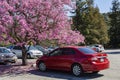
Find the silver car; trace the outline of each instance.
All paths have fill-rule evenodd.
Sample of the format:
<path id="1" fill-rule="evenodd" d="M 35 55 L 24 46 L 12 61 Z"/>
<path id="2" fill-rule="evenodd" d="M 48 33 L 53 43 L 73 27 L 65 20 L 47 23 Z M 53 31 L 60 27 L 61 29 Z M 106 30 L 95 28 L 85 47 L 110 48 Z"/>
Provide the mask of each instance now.
<path id="1" fill-rule="evenodd" d="M 34 58 L 43 56 L 43 52 L 40 51 L 36 48 L 34 46 L 26 45 L 25 48 L 26 46 L 27 54 L 27 58 Z M 22 48 L 20 46 L 16 46 L 12 45 L 14 46 L 9 46 L 8 49 L 10 49 L 13 53 L 17 55 L 18 58 L 21 58 L 22 56 Z"/>
<path id="2" fill-rule="evenodd" d="M 17 56 L 14 54 L 8 49 L 4 47 L 0 47 L 0 63 L 15 63 L 17 60 Z"/>
<path id="3" fill-rule="evenodd" d="M 89 46 L 87 47 L 89 47 L 97 52 L 103 52 L 105 50 L 103 46 L 104 45 L 98 44 L 94 44 Z"/>

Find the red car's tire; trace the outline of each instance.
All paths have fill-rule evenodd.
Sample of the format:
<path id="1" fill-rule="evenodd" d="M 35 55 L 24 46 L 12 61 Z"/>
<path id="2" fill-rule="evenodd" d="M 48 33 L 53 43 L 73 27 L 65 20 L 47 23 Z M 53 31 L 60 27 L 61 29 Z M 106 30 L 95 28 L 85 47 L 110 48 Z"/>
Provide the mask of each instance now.
<path id="1" fill-rule="evenodd" d="M 78 64 L 74 64 L 72 67 L 72 73 L 76 76 L 82 76 L 83 75 L 83 71 L 82 67 Z"/>
<path id="2" fill-rule="evenodd" d="M 44 70 L 45 72 L 47 68 L 46 67 L 46 66 L 44 62 L 40 62 L 38 66 L 39 70 L 44 72 Z"/>

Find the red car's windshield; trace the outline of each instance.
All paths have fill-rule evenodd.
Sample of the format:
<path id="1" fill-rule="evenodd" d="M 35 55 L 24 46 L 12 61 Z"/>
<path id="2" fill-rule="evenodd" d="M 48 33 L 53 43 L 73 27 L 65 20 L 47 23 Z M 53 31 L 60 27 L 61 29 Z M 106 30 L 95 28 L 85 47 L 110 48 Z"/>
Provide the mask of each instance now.
<path id="1" fill-rule="evenodd" d="M 83 48 L 78 48 L 79 51 L 84 53 L 87 54 L 92 54 L 97 53 L 95 51 L 89 48 L 85 48 L 87 47 Z"/>

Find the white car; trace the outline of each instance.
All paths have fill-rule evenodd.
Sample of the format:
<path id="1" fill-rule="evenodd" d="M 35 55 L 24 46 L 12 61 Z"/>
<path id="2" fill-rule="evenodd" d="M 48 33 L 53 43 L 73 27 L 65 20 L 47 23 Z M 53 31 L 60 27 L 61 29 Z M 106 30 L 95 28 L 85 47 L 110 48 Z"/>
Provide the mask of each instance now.
<path id="1" fill-rule="evenodd" d="M 33 46 L 44 53 L 42 54 L 47 54 L 48 53 L 47 49 L 46 49 L 39 45 L 35 45 Z"/>
<path id="2" fill-rule="evenodd" d="M 57 48 L 59 47 L 57 46 L 55 47 L 49 47 L 46 49 L 49 53 L 50 52 L 56 49 Z"/>
<path id="3" fill-rule="evenodd" d="M 103 46 L 104 45 L 98 44 L 95 44 L 87 46 L 89 47 L 97 52 L 103 52 L 105 50 Z"/>
<path id="4" fill-rule="evenodd" d="M 27 58 L 34 58 L 43 56 L 43 52 L 42 52 L 34 47 L 35 46 L 32 46 L 28 47 L 30 46 L 26 46 L 26 50 L 28 50 L 27 53 Z M 11 46 L 7 47 L 15 54 L 18 56 L 17 57 L 21 58 L 22 56 L 22 50 L 20 46 Z M 29 49 L 27 48 L 29 47 Z"/>
<path id="5" fill-rule="evenodd" d="M 50 52 L 54 50 L 53 48 L 47 48 L 47 51 Z"/>

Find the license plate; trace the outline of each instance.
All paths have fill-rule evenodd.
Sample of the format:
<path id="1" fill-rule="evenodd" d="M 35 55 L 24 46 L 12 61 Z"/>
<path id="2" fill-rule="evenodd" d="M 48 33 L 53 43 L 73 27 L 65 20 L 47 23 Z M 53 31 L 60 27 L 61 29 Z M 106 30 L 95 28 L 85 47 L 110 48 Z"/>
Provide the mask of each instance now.
<path id="1" fill-rule="evenodd" d="M 101 62 L 104 62 L 104 59 L 100 59 Z"/>

